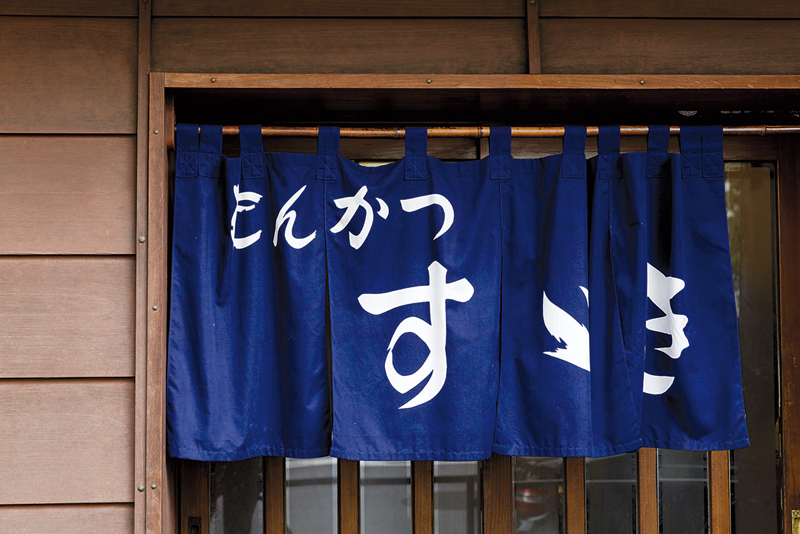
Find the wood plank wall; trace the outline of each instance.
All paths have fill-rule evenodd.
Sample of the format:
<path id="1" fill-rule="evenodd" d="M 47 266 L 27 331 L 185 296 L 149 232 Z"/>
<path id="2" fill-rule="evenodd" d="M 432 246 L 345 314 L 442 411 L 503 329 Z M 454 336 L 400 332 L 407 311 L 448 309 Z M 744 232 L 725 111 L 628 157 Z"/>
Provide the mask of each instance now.
<path id="1" fill-rule="evenodd" d="M 586 0 L 451 0 L 394 2 L 305 0 L 297 2 L 186 0 L 153 0 L 152 70 L 169 72 L 350 73 L 444 73 L 487 74 L 539 72 L 546 74 L 792 74 L 800 68 L 800 4 L 791 0 L 726 2 L 722 0 L 662 2 L 655 0 L 617 0 L 609 3 Z"/>
<path id="2" fill-rule="evenodd" d="M 136 220 L 137 147 L 137 57 L 140 33 L 138 0 L 4 0 L 0 5 L 0 248 L 0 455 L 0 533 L 103 532 L 113 534 L 134 531 L 134 411 L 143 411 L 143 398 L 135 399 Z M 153 71 L 184 72 L 390 73 L 550 73 L 777 74 L 798 72 L 800 64 L 800 4 L 792 0 L 695 1 L 625 0 L 598 2 L 587 0 L 414 0 L 383 2 L 368 0 L 229 1 L 209 0 L 150 0 L 154 17 L 142 50 L 153 44 L 150 65 Z M 440 156 L 471 157 L 476 147 L 459 140 Z"/>
<path id="3" fill-rule="evenodd" d="M 0 3 L 0 183 L 0 459 L 0 533 L 129 533 L 134 531 L 134 366 L 136 158 L 137 0 L 98 0 L 78 2 L 6 0 Z"/>

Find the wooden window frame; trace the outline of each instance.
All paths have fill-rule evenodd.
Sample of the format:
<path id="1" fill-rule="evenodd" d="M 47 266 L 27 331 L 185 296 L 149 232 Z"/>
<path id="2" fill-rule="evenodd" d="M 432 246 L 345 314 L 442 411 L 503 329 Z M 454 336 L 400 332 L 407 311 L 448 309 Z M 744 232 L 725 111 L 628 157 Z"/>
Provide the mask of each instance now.
<path id="1" fill-rule="evenodd" d="M 167 138 L 174 131 L 170 90 L 199 89 L 208 91 L 307 92 L 311 97 L 333 91 L 354 92 L 377 102 L 389 98 L 401 102 L 430 90 L 433 99 L 463 95 L 480 100 L 484 95 L 512 106 L 521 99 L 545 102 L 566 92 L 574 102 L 613 101 L 622 97 L 640 98 L 656 106 L 671 101 L 707 107 L 709 100 L 726 109 L 743 109 L 748 102 L 766 98 L 778 103 L 789 100 L 800 90 L 800 80 L 794 76 L 659 76 L 439 75 L 434 78 L 415 75 L 260 75 L 150 73 L 149 96 L 145 117 L 139 121 L 137 231 L 142 248 L 137 254 L 137 363 L 137 388 L 136 459 L 144 474 L 145 524 L 147 534 L 186 532 L 176 513 L 178 502 L 184 509 L 208 518 L 207 463 L 181 461 L 179 485 L 175 465 L 166 455 L 165 383 L 168 289 L 168 177 Z M 800 182 L 800 139 L 786 135 L 775 138 L 775 150 L 766 157 L 746 153 L 740 159 L 777 161 L 777 228 L 781 383 L 783 533 L 791 533 L 791 510 L 800 508 L 800 414 L 794 397 L 795 385 L 800 383 L 800 305 L 787 296 L 800 294 L 800 279 L 793 270 L 800 262 Z M 482 464 L 484 534 L 514 532 L 512 458 L 495 456 Z M 730 531 L 729 478 L 729 453 L 721 451 L 708 454 L 710 533 L 719 534 Z M 638 455 L 638 518 L 640 534 L 657 534 L 658 525 L 656 449 L 641 449 Z M 285 461 L 281 458 L 269 458 L 264 462 L 265 532 L 283 534 L 285 517 Z M 566 534 L 583 534 L 586 528 L 584 466 L 583 458 L 569 458 L 565 460 Z M 413 533 L 433 533 L 433 462 L 412 462 Z M 339 510 L 339 533 L 358 534 L 358 462 L 338 461 L 340 502 L 351 503 Z M 208 520 L 199 534 L 207 534 Z"/>

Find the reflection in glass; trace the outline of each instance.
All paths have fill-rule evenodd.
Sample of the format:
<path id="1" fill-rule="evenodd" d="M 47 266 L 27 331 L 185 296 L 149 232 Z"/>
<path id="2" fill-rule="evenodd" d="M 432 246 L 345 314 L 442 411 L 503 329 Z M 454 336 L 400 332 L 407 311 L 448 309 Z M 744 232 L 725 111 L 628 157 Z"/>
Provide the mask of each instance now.
<path id="1" fill-rule="evenodd" d="M 310 459 L 286 459 L 286 520 L 287 534 L 318 534 L 335 533 L 337 529 L 337 463 L 335 458 L 326 457 Z"/>
<path id="2" fill-rule="evenodd" d="M 410 462 L 389 461 L 360 462 L 361 518 L 361 532 L 365 534 L 410 534 L 411 530 L 410 488 Z"/>
<path id="3" fill-rule="evenodd" d="M 706 533 L 708 524 L 707 479 L 707 453 L 703 451 L 687 451 L 658 449 L 658 476 L 659 498 L 660 532 L 665 534 Z"/>
<path id="4" fill-rule="evenodd" d="M 478 462 L 434 462 L 434 519 L 435 531 L 439 534 L 480 534 L 480 482 Z"/>
<path id="5" fill-rule="evenodd" d="M 564 533 L 564 463 L 562 458 L 525 457 L 516 457 L 515 461 L 514 474 L 514 484 L 516 527 L 517 533 L 554 534 Z"/>
<path id="6" fill-rule="evenodd" d="M 602 458 L 585 458 L 587 533 L 592 534 L 619 533 L 619 534 L 636 532 L 636 453 L 631 453 Z"/>
<path id="7" fill-rule="evenodd" d="M 726 194 L 734 284 L 737 306 L 746 415 L 751 447 L 731 452 L 731 487 L 732 531 L 741 533 L 760 532 L 777 532 L 779 528 L 779 494 L 777 434 L 778 409 L 777 394 L 779 386 L 775 285 L 774 187 L 775 165 L 762 163 L 731 162 L 725 164 Z"/>
<path id="8" fill-rule="evenodd" d="M 263 530 L 263 494 L 262 459 L 259 457 L 235 462 L 210 462 L 210 534 L 261 534 Z"/>

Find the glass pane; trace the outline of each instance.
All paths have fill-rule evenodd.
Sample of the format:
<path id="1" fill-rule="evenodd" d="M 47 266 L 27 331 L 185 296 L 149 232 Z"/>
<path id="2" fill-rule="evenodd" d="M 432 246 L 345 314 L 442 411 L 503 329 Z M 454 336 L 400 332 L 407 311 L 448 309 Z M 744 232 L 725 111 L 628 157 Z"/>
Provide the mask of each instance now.
<path id="1" fill-rule="evenodd" d="M 517 533 L 556 534 L 562 534 L 564 530 L 564 463 L 562 458 L 528 457 L 516 457 L 515 461 L 514 474 L 514 484 L 516 527 Z"/>
<path id="2" fill-rule="evenodd" d="M 631 453 L 602 458 L 587 458 L 585 462 L 587 534 L 604 534 L 613 532 L 620 534 L 636 532 L 636 454 Z"/>
<path id="3" fill-rule="evenodd" d="M 708 523 L 707 518 L 707 453 L 703 451 L 687 451 L 658 449 L 658 475 L 660 530 L 661 534 L 701 534 L 707 532 Z"/>
<path id="4" fill-rule="evenodd" d="M 434 517 L 435 531 L 439 534 L 479 534 L 481 530 L 480 499 L 480 482 L 478 462 L 434 462 Z"/>
<path id="5" fill-rule="evenodd" d="M 286 509 L 287 533 L 296 534 L 319 534 L 334 533 L 337 529 L 337 462 L 333 457 L 309 459 L 286 459 Z"/>
<path id="6" fill-rule="evenodd" d="M 210 534 L 261 534 L 263 530 L 263 490 L 262 459 L 260 457 L 234 462 L 210 462 Z"/>
<path id="7" fill-rule="evenodd" d="M 735 162 L 725 164 L 729 232 L 739 328 L 746 416 L 751 443 L 749 448 L 731 451 L 731 466 L 732 527 L 734 532 L 777 532 L 779 525 L 779 469 L 777 443 L 778 402 L 777 397 L 779 386 L 775 289 L 776 285 L 773 210 L 775 168 L 773 164 Z"/>
<path id="8" fill-rule="evenodd" d="M 397 462 L 393 461 L 379 462 L 360 462 L 361 492 L 361 532 L 367 534 L 410 534 L 411 530 L 410 485 L 410 462 Z"/>

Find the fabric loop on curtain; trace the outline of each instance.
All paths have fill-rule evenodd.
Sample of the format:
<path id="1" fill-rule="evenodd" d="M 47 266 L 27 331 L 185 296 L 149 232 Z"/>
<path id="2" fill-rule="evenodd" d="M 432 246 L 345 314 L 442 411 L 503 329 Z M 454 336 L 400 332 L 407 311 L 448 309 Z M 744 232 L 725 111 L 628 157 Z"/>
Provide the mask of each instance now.
<path id="1" fill-rule="evenodd" d="M 695 450 L 728 449 L 747 445 L 725 205 L 721 127 L 681 128 L 681 154 L 668 153 L 669 127 L 650 126 L 647 153 L 620 153 L 620 127 L 600 127 L 597 156 L 586 160 L 586 127 L 566 127 L 562 153 L 538 159 L 513 159 L 509 127 L 491 127 L 488 158 L 449 164 L 427 155 L 427 128 L 407 127 L 405 158 L 379 167 L 364 167 L 339 155 L 339 128 L 319 127 L 318 154 L 263 153 L 260 126 L 240 126 L 240 158 L 221 155 L 221 127 L 178 125 L 167 398 L 169 452 L 174 456 L 203 460 L 233 460 L 262 455 L 304 457 L 331 455 L 352 460 L 478 460 L 494 453 L 533 456 L 606 456 L 646 446 Z"/>

